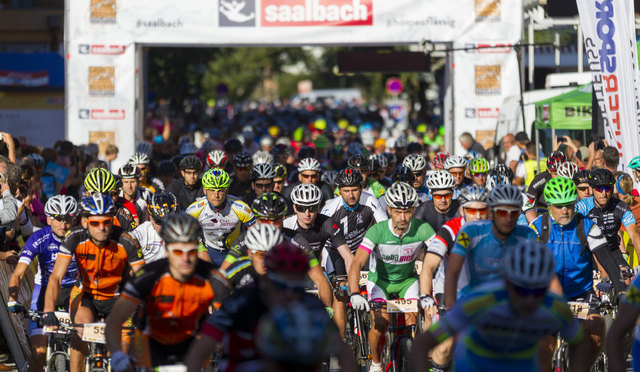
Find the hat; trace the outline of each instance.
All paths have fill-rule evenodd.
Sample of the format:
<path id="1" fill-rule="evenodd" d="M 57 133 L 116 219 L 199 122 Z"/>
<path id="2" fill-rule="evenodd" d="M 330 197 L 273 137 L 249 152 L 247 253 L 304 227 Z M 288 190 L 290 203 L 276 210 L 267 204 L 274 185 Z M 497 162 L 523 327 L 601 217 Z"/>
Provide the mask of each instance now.
<path id="1" fill-rule="evenodd" d="M 386 148 L 386 143 L 385 139 L 379 138 L 374 143 L 374 148 L 376 148 L 381 147 Z"/>
<path id="2" fill-rule="evenodd" d="M 589 151 L 587 147 L 585 146 L 581 146 L 577 151 L 575 154 L 576 156 L 579 160 L 584 162 L 588 160 L 589 156 Z"/>
<path id="3" fill-rule="evenodd" d="M 326 136 L 322 135 L 320 135 L 314 140 L 314 144 L 317 149 L 325 149 L 329 147 L 329 141 Z"/>

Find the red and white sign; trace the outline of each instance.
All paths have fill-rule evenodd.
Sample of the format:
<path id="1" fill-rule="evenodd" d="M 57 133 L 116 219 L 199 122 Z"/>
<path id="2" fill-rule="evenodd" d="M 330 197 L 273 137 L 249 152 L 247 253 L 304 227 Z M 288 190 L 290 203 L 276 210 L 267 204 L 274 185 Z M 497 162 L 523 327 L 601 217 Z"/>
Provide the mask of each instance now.
<path id="1" fill-rule="evenodd" d="M 261 26 L 266 27 L 305 26 L 365 26 L 373 24 L 373 0 L 262 0 L 262 15 Z"/>
<path id="2" fill-rule="evenodd" d="M 126 45 L 80 45 L 80 54 L 105 55 L 121 55 L 125 53 L 126 49 Z"/>
<path id="3" fill-rule="evenodd" d="M 49 71 L 28 72 L 12 71 L 4 70 L 0 70 L 0 86 L 22 86 L 26 87 L 47 86 L 49 83 Z"/>
<path id="4" fill-rule="evenodd" d="M 478 43 L 477 45 L 478 51 L 478 53 L 498 53 L 502 54 L 509 53 L 512 51 L 512 47 L 510 44 L 498 43 L 492 44 L 482 43 Z"/>
<path id="5" fill-rule="evenodd" d="M 498 118 L 499 116 L 499 108 L 495 107 L 493 108 L 478 108 L 477 111 L 478 118 Z"/>
<path id="6" fill-rule="evenodd" d="M 106 120 L 125 120 L 125 109 L 111 109 L 107 110 L 103 109 L 92 109 L 90 110 L 80 110 L 79 114 L 81 119 Z"/>

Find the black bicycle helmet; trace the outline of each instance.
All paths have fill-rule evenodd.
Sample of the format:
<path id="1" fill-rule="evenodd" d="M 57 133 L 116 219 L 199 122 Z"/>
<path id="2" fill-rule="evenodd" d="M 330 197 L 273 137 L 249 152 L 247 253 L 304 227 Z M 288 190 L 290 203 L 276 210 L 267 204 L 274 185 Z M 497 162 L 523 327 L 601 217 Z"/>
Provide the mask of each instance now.
<path id="1" fill-rule="evenodd" d="M 225 153 L 230 154 L 234 154 L 238 153 L 243 150 L 242 149 L 242 144 L 239 139 L 234 138 L 227 140 L 224 145 L 224 149 Z"/>
<path id="2" fill-rule="evenodd" d="M 364 180 L 362 175 L 357 169 L 351 168 L 347 168 L 341 171 L 340 171 L 336 180 L 336 184 L 338 188 L 345 187 L 361 186 Z"/>
<path id="3" fill-rule="evenodd" d="M 194 155 L 186 155 L 180 162 L 180 168 L 181 170 L 190 169 L 194 169 L 198 171 L 199 173 L 202 169 L 202 163 L 199 158 Z"/>
<path id="4" fill-rule="evenodd" d="M 576 185 L 577 185 L 581 183 L 589 183 L 590 175 L 591 172 L 587 169 L 582 169 L 584 170 L 579 170 L 574 173 L 573 180 Z"/>
<path id="5" fill-rule="evenodd" d="M 599 169 L 595 169 L 590 172 L 589 181 L 590 186 L 594 187 L 601 186 L 612 186 L 615 182 L 613 175 L 609 170 L 602 168 Z"/>
<path id="6" fill-rule="evenodd" d="M 411 169 L 403 165 L 398 165 L 394 170 L 391 176 L 391 182 L 404 182 L 412 185 L 415 180 L 415 175 Z"/>
<path id="7" fill-rule="evenodd" d="M 243 168 L 251 167 L 253 164 L 253 160 L 251 156 L 248 152 L 241 152 L 237 154 L 236 154 L 233 159 L 233 163 L 236 167 Z"/>
<path id="8" fill-rule="evenodd" d="M 490 170 L 489 175 L 490 177 L 495 175 L 497 179 L 503 177 L 508 179 L 510 184 L 511 183 L 512 183 L 514 178 L 514 174 L 511 168 L 504 164 L 499 164 L 494 167 L 494 168 Z"/>
<path id="9" fill-rule="evenodd" d="M 282 217 L 287 213 L 287 204 L 283 196 L 276 192 L 271 192 L 269 193 L 265 193 L 255 199 L 252 203 L 251 207 L 256 217 L 271 219 Z"/>
<path id="10" fill-rule="evenodd" d="M 349 158 L 348 162 L 348 166 L 352 168 L 355 168 L 359 169 L 364 168 L 368 168 L 369 164 L 369 159 L 363 154 L 354 154 Z"/>
<path id="11" fill-rule="evenodd" d="M 176 197 L 171 193 L 164 191 L 160 191 L 152 195 L 147 206 L 149 213 L 154 220 L 159 221 L 166 221 L 169 215 L 177 212 L 178 208 L 178 203 Z"/>

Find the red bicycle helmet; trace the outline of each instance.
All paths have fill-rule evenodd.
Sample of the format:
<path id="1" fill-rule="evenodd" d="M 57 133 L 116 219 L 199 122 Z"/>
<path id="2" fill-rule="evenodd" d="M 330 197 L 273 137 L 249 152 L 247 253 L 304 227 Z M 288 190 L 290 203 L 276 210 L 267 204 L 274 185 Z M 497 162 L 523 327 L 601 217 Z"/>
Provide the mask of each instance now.
<path id="1" fill-rule="evenodd" d="M 302 249 L 287 241 L 284 241 L 272 248 L 267 254 L 265 258 L 265 265 L 268 271 L 276 273 L 281 272 L 281 273 L 298 274 L 302 275 L 306 274 L 309 268 L 309 259 L 307 253 Z"/>
<path id="2" fill-rule="evenodd" d="M 547 170 L 551 172 L 557 172 L 558 167 L 563 163 L 567 161 L 566 155 L 562 152 L 558 151 L 553 151 L 549 156 L 547 160 Z"/>
<path id="3" fill-rule="evenodd" d="M 434 169 L 439 170 L 444 170 L 444 166 L 446 159 L 450 156 L 449 153 L 448 153 L 444 151 L 440 151 L 435 154 L 433 159 L 432 162 Z"/>

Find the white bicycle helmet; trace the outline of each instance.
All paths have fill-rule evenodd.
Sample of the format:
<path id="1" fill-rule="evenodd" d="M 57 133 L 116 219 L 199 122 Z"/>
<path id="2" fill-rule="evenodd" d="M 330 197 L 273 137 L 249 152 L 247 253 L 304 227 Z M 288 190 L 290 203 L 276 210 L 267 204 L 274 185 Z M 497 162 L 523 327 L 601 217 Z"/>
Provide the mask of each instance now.
<path id="1" fill-rule="evenodd" d="M 452 168 L 466 168 L 467 164 L 467 160 L 462 156 L 454 155 L 448 157 L 445 161 L 444 166 L 445 170 L 448 170 Z"/>
<path id="2" fill-rule="evenodd" d="M 150 163 L 150 159 L 148 155 L 144 153 L 135 153 L 134 156 L 133 154 L 129 160 L 130 165 L 131 164 L 145 164 L 145 165 Z"/>
<path id="3" fill-rule="evenodd" d="M 271 164 L 267 163 L 260 163 L 254 165 L 251 169 L 249 175 L 252 182 L 254 182 L 259 179 L 273 179 L 277 176 L 274 168 Z"/>
<path id="4" fill-rule="evenodd" d="M 209 166 L 209 167 L 213 168 L 214 167 L 224 167 L 226 163 L 227 159 L 226 153 L 222 150 L 214 150 L 210 152 L 209 152 L 207 156 L 207 162 Z"/>
<path id="5" fill-rule="evenodd" d="M 502 175 L 498 174 L 492 174 L 494 175 L 489 175 L 486 185 L 487 190 L 491 190 L 497 186 L 500 185 L 509 185 L 511 184 L 510 180 L 506 177 Z"/>
<path id="6" fill-rule="evenodd" d="M 271 163 L 273 160 L 273 156 L 267 151 L 261 150 L 257 150 L 252 157 L 254 165 L 256 164 L 263 163 Z"/>
<path id="7" fill-rule="evenodd" d="M 140 141 L 136 147 L 136 153 L 143 153 L 149 155 L 151 155 L 152 151 L 153 151 L 152 146 L 150 143 L 143 141 L 141 143 Z"/>
<path id="8" fill-rule="evenodd" d="M 250 229 L 248 229 L 245 238 L 245 243 L 247 248 L 251 251 L 262 251 L 266 252 L 283 241 L 283 238 L 281 230 L 272 225 L 266 224 L 260 224 Z"/>
<path id="9" fill-rule="evenodd" d="M 523 240 L 507 251 L 503 264 L 505 277 L 511 283 L 520 287 L 534 289 L 538 289 L 547 287 L 555 274 L 555 266 L 553 254 L 543 243 L 535 240 Z"/>
<path id="10" fill-rule="evenodd" d="M 481 187 L 474 183 L 472 186 L 465 187 L 460 190 L 460 194 L 458 198 L 460 205 L 464 207 L 470 203 L 475 202 L 480 202 L 485 203 L 488 195 L 488 190 Z"/>
<path id="11" fill-rule="evenodd" d="M 315 171 L 319 172 L 321 169 L 319 162 L 314 158 L 305 158 L 301 160 L 300 161 L 298 165 L 298 170 L 299 172 L 308 171 Z"/>
<path id="12" fill-rule="evenodd" d="M 416 206 L 418 198 L 416 190 L 411 186 L 406 183 L 402 182 L 396 182 L 385 192 L 385 200 L 387 204 L 390 208 L 403 209 L 407 209 Z"/>
<path id="13" fill-rule="evenodd" d="M 79 210 L 79 206 L 75 198 L 65 195 L 57 195 L 50 198 L 45 205 L 44 210 L 45 214 L 50 217 L 63 216 L 69 216 L 74 217 L 78 214 Z"/>
<path id="14" fill-rule="evenodd" d="M 409 155 L 405 157 L 402 164 L 410 169 L 415 172 L 424 170 L 427 166 L 427 163 L 425 159 L 422 155 L 416 154 L 409 154 Z"/>
<path id="15" fill-rule="evenodd" d="M 500 205 L 512 206 L 522 208 L 522 197 L 521 193 L 517 187 L 512 185 L 499 185 L 490 191 L 487 199 L 487 203 L 489 207 L 494 207 Z"/>
<path id="16" fill-rule="evenodd" d="M 561 163 L 557 168 L 557 175 L 563 177 L 571 179 L 573 179 L 574 174 L 579 170 L 578 166 L 575 163 L 566 161 L 568 162 Z"/>
<path id="17" fill-rule="evenodd" d="M 265 135 L 261 137 L 260 142 L 260 146 L 263 147 L 270 147 L 274 145 L 274 142 L 271 136 Z"/>
<path id="18" fill-rule="evenodd" d="M 441 170 L 437 170 L 430 174 L 427 180 L 426 185 L 430 190 L 434 190 L 451 189 L 456 186 L 455 180 L 452 174 L 446 171 Z"/>
<path id="19" fill-rule="evenodd" d="M 292 204 L 304 206 L 318 205 L 322 198 L 322 193 L 319 187 L 315 185 L 311 184 L 299 184 L 292 189 L 291 196 Z"/>
<path id="20" fill-rule="evenodd" d="M 338 173 L 339 175 L 338 171 L 331 170 L 331 171 L 324 172 L 322 176 L 321 177 L 321 181 L 329 185 L 333 188 L 337 185 Z"/>

